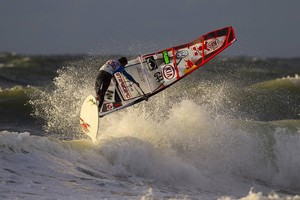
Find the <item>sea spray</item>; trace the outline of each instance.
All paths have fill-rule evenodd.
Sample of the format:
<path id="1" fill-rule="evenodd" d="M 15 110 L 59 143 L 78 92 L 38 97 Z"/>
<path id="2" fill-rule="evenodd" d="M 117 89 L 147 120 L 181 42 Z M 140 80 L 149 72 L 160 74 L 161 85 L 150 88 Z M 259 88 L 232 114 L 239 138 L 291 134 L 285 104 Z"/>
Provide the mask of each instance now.
<path id="1" fill-rule="evenodd" d="M 150 171 L 143 166 L 136 165 L 134 159 L 147 163 L 150 160 L 155 158 L 146 155 L 151 152 L 146 146 L 153 146 L 160 152 L 168 157 L 184 163 L 184 165 L 193 167 L 195 171 L 190 174 L 186 173 L 185 180 L 190 180 L 189 184 L 196 187 L 195 180 L 202 189 L 206 188 L 201 181 L 205 179 L 204 183 L 208 183 L 211 181 L 221 183 L 215 187 L 219 190 L 225 190 L 229 189 L 225 184 L 226 181 L 232 182 L 230 187 L 240 187 L 234 184 L 243 181 L 247 181 L 254 182 L 258 187 L 267 186 L 289 189 L 297 191 L 297 183 L 294 188 L 290 182 L 282 182 L 283 174 L 288 175 L 288 171 L 278 170 L 289 163 L 281 162 L 282 158 L 281 153 L 286 152 L 282 147 L 279 152 L 277 145 L 283 140 L 278 138 L 278 131 L 287 139 L 298 132 L 287 133 L 285 134 L 278 130 L 274 125 L 266 123 L 248 122 L 248 127 L 238 121 L 213 113 L 204 106 L 195 104 L 192 100 L 184 100 L 173 106 L 165 120 L 161 121 L 157 121 L 154 116 L 144 119 L 139 111 L 119 113 L 117 118 L 112 117 L 108 119 L 113 125 L 101 130 L 99 138 L 100 142 L 105 142 L 113 141 L 114 155 L 119 155 L 113 159 L 121 159 L 117 162 L 126 163 L 124 167 L 132 173 L 137 172 L 139 176 L 143 176 L 141 170 L 148 179 L 157 171 L 155 167 Z M 296 155 L 292 170 L 298 169 L 298 164 L 299 160 Z M 291 146 L 295 147 L 299 145 L 297 141 Z M 193 179 L 201 174 L 202 179 Z M 124 156 L 122 152 L 130 151 Z M 299 176 L 294 179 L 299 182 Z M 276 183 L 274 179 L 282 180 Z M 131 138 L 138 138 L 136 142 Z M 137 171 L 132 171 L 133 166 Z M 135 145 L 141 146 L 135 149 Z M 137 156 L 142 153 L 144 156 Z M 155 175 L 154 179 L 159 180 Z M 162 160 L 168 162 L 166 158 Z M 181 174 L 186 172 L 181 170 Z M 296 151 L 292 154 L 297 155 Z M 146 160 L 142 161 L 145 156 Z"/>
<path id="2" fill-rule="evenodd" d="M 100 168 L 107 173 L 112 171 L 120 177 L 138 177 L 149 182 L 165 187 L 166 183 L 178 187 L 184 187 L 193 188 L 197 191 L 209 191 L 225 193 L 234 187 L 239 194 L 246 194 L 253 185 L 260 191 L 269 191 L 265 188 L 283 189 L 290 192 L 297 191 L 299 177 L 284 181 L 285 176 L 292 177 L 294 170 L 299 169 L 298 158 L 293 151 L 289 159 L 295 159 L 292 166 L 284 159 L 286 151 L 277 144 L 287 144 L 283 138 L 292 138 L 291 134 L 299 134 L 295 128 L 291 132 L 283 133 L 277 129 L 277 125 L 268 122 L 245 120 L 239 108 L 248 114 L 252 112 L 258 116 L 253 118 L 259 119 L 260 111 L 254 106 L 259 104 L 259 108 L 266 107 L 264 100 L 265 91 L 254 88 L 246 88 L 242 85 L 213 79 L 209 81 L 197 80 L 200 71 L 174 85 L 161 93 L 151 97 L 148 101 L 112 114 L 100 119 L 99 144 L 93 152 L 88 154 L 82 152 L 83 156 L 93 163 L 93 166 L 82 164 L 81 171 L 91 174 L 98 174 L 87 170 Z M 93 92 L 94 76 L 98 69 L 98 64 L 92 64 L 86 61 L 81 61 L 73 65 L 68 66 L 58 71 L 58 77 L 53 81 L 53 86 L 42 92 L 36 104 L 40 112 L 39 116 L 46 118 L 49 135 L 53 135 L 56 131 L 61 133 L 60 137 L 69 139 L 74 138 L 83 138 L 80 132 L 78 124 L 78 116 L 81 103 L 84 97 Z M 102 161 L 105 165 L 95 162 L 94 157 Z M 298 144 L 297 140 L 291 145 L 295 148 Z M 43 96 L 48 97 L 52 101 L 46 101 Z M 273 101 L 275 95 L 267 101 Z M 75 144 L 74 150 L 78 149 Z M 284 135 L 278 137 L 279 133 Z M 90 66 L 95 66 L 91 70 Z"/>
<path id="3" fill-rule="evenodd" d="M 38 118 L 42 118 L 46 123 L 44 127 L 47 131 L 50 131 L 60 133 L 61 138 L 74 138 L 80 132 L 78 118 L 82 102 L 87 95 L 94 93 L 94 84 L 95 74 L 97 73 L 99 65 L 104 61 L 101 59 L 88 57 L 85 59 L 70 63 L 68 66 L 65 66 L 57 71 L 58 76 L 54 78 L 53 83 L 48 87 L 38 88 L 34 94 L 32 94 L 32 98 L 30 102 L 35 109 L 33 114 Z"/>

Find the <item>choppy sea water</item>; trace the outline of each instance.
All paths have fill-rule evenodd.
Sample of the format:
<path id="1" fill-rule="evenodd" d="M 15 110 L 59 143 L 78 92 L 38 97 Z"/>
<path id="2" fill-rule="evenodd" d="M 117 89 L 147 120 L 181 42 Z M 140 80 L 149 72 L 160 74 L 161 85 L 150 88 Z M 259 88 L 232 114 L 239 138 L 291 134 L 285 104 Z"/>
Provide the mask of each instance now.
<path id="1" fill-rule="evenodd" d="M 0 199 L 233 199 L 300 199 L 300 59 L 286 59 L 272 58 L 264 59 L 244 57 L 218 57 L 179 82 L 145 102 L 105 117 L 101 118 L 98 144 L 94 144 L 81 133 L 78 119 L 81 103 L 88 94 L 93 94 L 94 79 L 100 65 L 104 63 L 107 57 L 97 56 L 24 56 L 1 53 L 0 61 Z"/>

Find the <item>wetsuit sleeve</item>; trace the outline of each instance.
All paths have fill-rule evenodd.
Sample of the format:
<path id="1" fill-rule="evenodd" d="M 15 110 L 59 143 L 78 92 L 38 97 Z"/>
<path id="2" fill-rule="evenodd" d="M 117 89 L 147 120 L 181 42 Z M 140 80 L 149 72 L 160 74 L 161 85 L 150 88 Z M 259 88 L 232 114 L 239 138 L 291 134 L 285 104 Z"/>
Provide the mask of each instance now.
<path id="1" fill-rule="evenodd" d="M 125 69 L 122 71 L 121 71 L 126 77 L 127 79 L 134 83 L 137 83 L 131 75 L 125 71 Z"/>
<path id="2" fill-rule="evenodd" d="M 122 66 L 121 66 L 114 72 L 120 72 L 129 80 L 134 83 L 137 83 L 131 75 L 127 72 L 126 71 L 124 67 Z"/>

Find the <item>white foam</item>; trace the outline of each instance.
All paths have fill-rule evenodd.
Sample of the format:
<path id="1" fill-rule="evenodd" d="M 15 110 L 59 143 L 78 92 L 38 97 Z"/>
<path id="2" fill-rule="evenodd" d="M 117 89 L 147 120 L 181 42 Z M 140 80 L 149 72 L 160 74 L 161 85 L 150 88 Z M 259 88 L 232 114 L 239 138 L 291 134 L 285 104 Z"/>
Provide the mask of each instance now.
<path id="1" fill-rule="evenodd" d="M 210 199 L 224 198 L 235 199 L 244 195 L 247 200 L 256 197 L 260 199 L 269 198 L 268 193 L 274 190 L 282 197 L 281 190 L 288 191 L 298 191 L 299 181 L 298 171 L 299 167 L 299 136 L 284 129 L 277 129 L 273 134 L 275 143 L 267 148 L 264 142 L 266 135 L 261 135 L 262 128 L 246 129 L 237 128 L 232 122 L 223 116 L 217 116 L 191 101 L 185 99 L 170 111 L 168 117 L 162 121 L 157 121 L 154 116 L 147 118 L 143 118 L 143 109 L 139 109 L 134 112 L 130 109 L 117 115 L 112 115 L 106 118 L 107 123 L 115 124 L 102 130 L 98 145 L 94 145 L 89 141 L 84 140 L 65 142 L 48 137 L 31 136 L 28 132 L 22 133 L 16 133 L 4 131 L 0 132 L 1 169 L 0 174 L 2 178 L 1 183 L 3 191 L 8 191 L 14 188 L 15 193 L 21 195 L 32 193 L 38 196 L 51 197 L 56 190 L 54 197 L 58 198 L 67 195 L 75 199 L 101 197 L 111 197 L 111 193 L 116 197 L 131 195 L 135 197 L 148 198 L 172 197 L 179 199 L 200 197 Z M 255 188 L 256 193 L 252 192 L 248 194 L 250 187 Z M 5 197 L 12 198 L 11 194 L 6 192 Z M 74 188 L 81 188 L 77 192 L 73 193 Z M 260 122 L 261 127 L 267 126 Z M 270 150 L 275 156 L 269 155 Z M 229 192 L 230 196 L 226 196 Z"/>
<path id="2" fill-rule="evenodd" d="M 53 141 L 47 138 L 39 139 L 27 135 L 20 141 L 25 141 L 25 151 L 31 150 L 41 161 L 37 171 L 48 176 L 59 177 L 58 182 L 50 180 L 51 184 L 66 185 L 69 189 L 79 185 L 96 196 L 105 198 L 107 194 L 113 193 L 119 196 L 135 188 L 131 196 L 144 195 L 149 198 L 155 195 L 176 197 L 176 193 L 189 194 L 193 197 L 209 197 L 224 196 L 228 193 L 235 198 L 247 195 L 251 187 L 263 194 L 267 194 L 272 190 L 299 191 L 298 186 L 299 177 L 295 174 L 299 168 L 298 143 L 293 136 L 294 133 L 287 133 L 271 128 L 265 123 L 248 122 L 250 128 L 219 114 L 224 98 L 226 101 L 225 87 L 211 87 L 204 91 L 203 96 L 187 99 L 179 99 L 175 91 L 168 93 L 163 92 L 143 103 L 137 108 L 131 107 L 100 119 L 99 145 L 93 146 L 81 141 L 64 143 L 57 140 Z M 83 67 L 77 68 L 73 66 L 59 72 L 59 76 L 54 81 L 54 91 L 42 91 L 33 103 L 37 108 L 37 115 L 46 118 L 49 137 L 52 133 L 52 129 L 61 131 L 63 135 L 80 136 L 78 115 L 83 98 L 92 93 L 95 75 L 97 68 L 92 68 L 85 62 Z M 98 188 L 97 185 L 106 185 L 105 191 Z M 87 195 L 89 192 L 83 192 L 79 195 Z M 165 191 L 164 195 L 157 191 Z M 284 181 L 285 176 L 289 179 Z"/>

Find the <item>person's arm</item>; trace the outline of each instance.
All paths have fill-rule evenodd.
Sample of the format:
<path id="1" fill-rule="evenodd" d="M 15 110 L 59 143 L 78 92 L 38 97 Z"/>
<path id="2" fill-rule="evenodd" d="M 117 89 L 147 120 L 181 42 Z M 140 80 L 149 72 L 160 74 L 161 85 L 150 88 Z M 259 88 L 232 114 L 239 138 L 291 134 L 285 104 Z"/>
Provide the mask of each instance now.
<path id="1" fill-rule="evenodd" d="M 118 69 L 114 72 L 120 72 L 130 81 L 138 85 L 139 87 L 139 83 L 135 81 L 133 77 L 127 72 L 123 66 L 120 66 L 119 69 Z"/>
<path id="2" fill-rule="evenodd" d="M 125 69 L 120 72 L 122 72 L 124 76 L 126 76 L 127 79 L 136 84 L 138 83 L 134 80 L 134 79 L 129 73 L 125 71 Z"/>
<path id="3" fill-rule="evenodd" d="M 148 101 L 148 97 L 147 96 L 144 92 L 140 87 L 139 83 L 135 81 L 133 77 L 126 71 L 124 67 L 120 67 L 118 71 L 119 72 L 123 73 L 124 77 L 125 75 L 127 79 L 134 83 L 139 87 L 142 92 L 144 96 L 144 100 Z"/>

